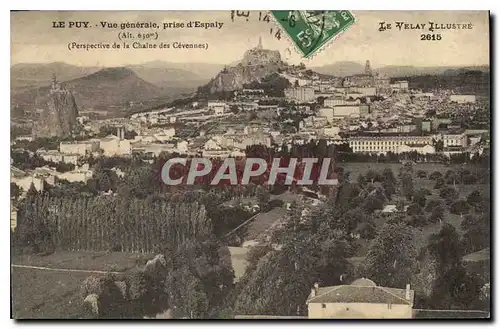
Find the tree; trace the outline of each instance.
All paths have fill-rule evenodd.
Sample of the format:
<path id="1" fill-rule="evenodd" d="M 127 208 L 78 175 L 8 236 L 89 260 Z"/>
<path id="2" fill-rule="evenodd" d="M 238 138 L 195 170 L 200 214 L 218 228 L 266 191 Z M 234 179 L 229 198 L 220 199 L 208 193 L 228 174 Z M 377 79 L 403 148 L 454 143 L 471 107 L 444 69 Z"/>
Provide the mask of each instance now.
<path id="1" fill-rule="evenodd" d="M 436 183 L 434 187 L 434 189 L 440 189 L 444 187 L 445 183 L 444 179 L 440 177 L 436 179 Z"/>
<path id="2" fill-rule="evenodd" d="M 430 174 L 428 178 L 431 180 L 436 180 L 443 177 L 442 173 L 438 171 L 434 171 L 434 172 Z"/>
<path id="3" fill-rule="evenodd" d="M 421 257 L 418 263 L 418 268 L 413 276 L 412 281 L 416 296 L 421 298 L 426 302 L 433 292 L 433 286 L 438 274 L 438 267 L 437 260 L 431 255 L 426 250 Z"/>
<path id="4" fill-rule="evenodd" d="M 430 212 L 435 208 L 439 206 L 441 206 L 444 204 L 439 200 L 435 199 L 432 199 L 428 200 L 426 205 L 425 207 L 425 211 Z"/>
<path id="5" fill-rule="evenodd" d="M 396 179 L 393 172 L 391 168 L 387 167 L 383 170 L 382 174 L 383 180 L 386 181 L 394 183 L 396 183 Z"/>
<path id="6" fill-rule="evenodd" d="M 417 203 L 411 203 L 407 209 L 407 214 L 411 216 L 418 215 L 419 215 L 423 214 L 422 209 L 422 207 Z"/>
<path id="7" fill-rule="evenodd" d="M 402 191 L 402 195 L 404 196 L 409 200 L 411 200 L 413 193 L 413 189 L 414 189 L 413 185 L 413 181 L 410 173 L 404 172 L 401 176 Z"/>
<path id="8" fill-rule="evenodd" d="M 456 184 L 460 182 L 460 178 L 458 174 L 451 170 L 448 170 L 445 174 L 444 178 L 447 184 L 457 185 Z"/>
<path id="9" fill-rule="evenodd" d="M 483 196 L 481 192 L 477 190 L 473 190 L 467 197 L 467 203 L 472 206 L 476 206 L 483 202 Z"/>
<path id="10" fill-rule="evenodd" d="M 444 273 L 450 269 L 460 265 L 463 254 L 463 250 L 460 244 L 460 238 L 455 228 L 450 223 L 445 223 L 437 234 L 432 234 L 429 238 L 428 248 L 430 252 L 438 261 L 438 265 L 440 273 Z"/>
<path id="11" fill-rule="evenodd" d="M 361 174 L 359 174 L 357 178 L 357 181 L 359 185 L 363 186 L 367 183 L 367 179 Z"/>
<path id="12" fill-rule="evenodd" d="M 420 178 L 425 178 L 427 177 L 427 173 L 423 170 L 418 170 L 417 173 L 417 177 Z"/>
<path id="13" fill-rule="evenodd" d="M 432 209 L 432 210 L 428 220 L 431 223 L 442 222 L 444 218 L 444 208 L 440 205 L 437 206 Z"/>
<path id="14" fill-rule="evenodd" d="M 462 245 L 466 253 L 474 252 L 485 248 L 490 245 L 490 218 L 489 214 L 483 214 L 479 215 L 466 215 L 461 224 L 461 227 L 465 232 L 462 238 Z"/>
<path id="15" fill-rule="evenodd" d="M 369 278 L 375 281 L 377 285 L 403 288 L 409 282 L 416 264 L 416 252 L 412 230 L 408 225 L 400 223 L 399 224 L 391 223 L 383 226 L 377 235 L 372 241 L 366 259 L 366 272 Z"/>
<path id="16" fill-rule="evenodd" d="M 187 267 L 182 267 L 170 273 L 167 277 L 167 283 L 169 294 L 169 300 L 174 309 L 173 314 L 175 318 L 186 318 L 193 319 L 206 318 L 209 306 L 209 302 L 200 280 L 193 275 Z"/>
<path id="17" fill-rule="evenodd" d="M 397 182 L 395 177 L 391 169 L 389 168 L 385 168 L 382 173 L 382 178 L 383 182 L 382 185 L 384 189 L 385 194 L 387 198 L 391 198 L 394 193 L 395 195 L 396 191 L 396 184 Z"/>
<path id="18" fill-rule="evenodd" d="M 359 224 L 354 233 L 358 233 L 362 239 L 370 240 L 374 238 L 376 235 L 376 227 L 375 223 L 371 220 L 359 223 Z"/>
<path id="19" fill-rule="evenodd" d="M 369 182 L 373 183 L 377 181 L 381 181 L 382 179 L 382 178 L 377 172 L 373 170 L 370 170 L 366 172 L 365 177 Z"/>
<path id="20" fill-rule="evenodd" d="M 412 216 L 408 222 L 408 224 L 414 227 L 422 227 L 428 224 L 428 220 L 427 219 L 424 215 L 423 213 L 419 213 Z"/>
<path id="21" fill-rule="evenodd" d="M 477 276 L 467 273 L 466 269 L 461 265 L 450 269 L 438 276 L 434 284 L 433 292 L 430 299 L 432 303 L 431 307 L 438 309 L 471 309 L 478 302 L 481 291 L 482 285 Z"/>
<path id="22" fill-rule="evenodd" d="M 455 202 L 450 206 L 450 211 L 453 215 L 454 214 L 462 216 L 465 214 L 469 212 L 470 207 L 468 203 L 464 200 L 459 200 Z"/>
<path id="23" fill-rule="evenodd" d="M 16 183 L 12 182 L 11 181 L 10 188 L 10 192 L 11 198 L 13 198 L 16 202 L 21 195 L 22 193 L 22 190 Z"/>
<path id="24" fill-rule="evenodd" d="M 439 194 L 441 198 L 445 199 L 445 200 L 448 204 L 454 201 L 459 197 L 459 193 L 458 192 L 455 188 L 451 187 L 445 187 L 440 190 Z"/>
<path id="25" fill-rule="evenodd" d="M 366 213 L 370 214 L 376 210 L 380 210 L 383 209 L 384 201 L 380 196 L 375 195 L 371 195 L 363 202 L 362 207 L 366 212 Z"/>
<path id="26" fill-rule="evenodd" d="M 462 177 L 462 183 L 468 185 L 475 184 L 477 181 L 478 180 L 476 176 L 472 174 L 469 174 Z"/>
<path id="27" fill-rule="evenodd" d="M 414 192 L 413 197 L 413 201 L 419 205 L 420 207 L 424 207 L 426 203 L 426 197 L 432 194 L 429 190 L 422 188 L 421 188 Z"/>
<path id="28" fill-rule="evenodd" d="M 270 194 L 268 190 L 263 187 L 259 185 L 257 188 L 256 193 L 256 195 L 260 209 L 261 211 L 265 211 L 265 210 L 270 199 Z"/>

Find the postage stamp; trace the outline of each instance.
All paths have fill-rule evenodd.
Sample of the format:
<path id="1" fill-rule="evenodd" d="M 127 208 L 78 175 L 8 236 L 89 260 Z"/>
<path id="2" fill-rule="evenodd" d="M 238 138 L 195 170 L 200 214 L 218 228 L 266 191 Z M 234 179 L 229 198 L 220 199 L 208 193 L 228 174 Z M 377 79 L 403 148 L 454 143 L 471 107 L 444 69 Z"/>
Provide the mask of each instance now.
<path id="1" fill-rule="evenodd" d="M 282 27 L 304 57 L 309 58 L 331 40 L 352 26 L 355 21 L 354 16 L 348 11 L 271 11 L 276 20 Z"/>

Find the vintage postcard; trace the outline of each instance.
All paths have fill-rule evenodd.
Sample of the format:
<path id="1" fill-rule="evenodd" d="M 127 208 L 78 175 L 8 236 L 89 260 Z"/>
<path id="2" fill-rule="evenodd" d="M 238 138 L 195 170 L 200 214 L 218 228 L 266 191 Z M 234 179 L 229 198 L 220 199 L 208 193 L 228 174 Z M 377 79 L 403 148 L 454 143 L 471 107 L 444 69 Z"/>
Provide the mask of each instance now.
<path id="1" fill-rule="evenodd" d="M 490 319 L 491 138 L 490 65 L 490 13 L 486 11 L 362 11 L 337 9 L 333 10 L 241 11 L 11 11 L 10 117 L 11 149 L 11 317 L 15 319 L 298 319 Z"/>

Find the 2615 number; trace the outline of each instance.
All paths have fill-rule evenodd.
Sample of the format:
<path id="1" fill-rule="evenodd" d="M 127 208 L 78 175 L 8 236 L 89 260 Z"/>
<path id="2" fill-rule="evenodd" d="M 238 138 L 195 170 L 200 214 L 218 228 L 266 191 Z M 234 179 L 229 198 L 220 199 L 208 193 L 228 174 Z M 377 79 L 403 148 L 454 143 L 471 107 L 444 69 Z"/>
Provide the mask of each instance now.
<path id="1" fill-rule="evenodd" d="M 421 34 L 420 36 L 420 40 L 425 41 L 423 40 L 430 41 L 437 41 L 442 40 L 441 34 Z"/>

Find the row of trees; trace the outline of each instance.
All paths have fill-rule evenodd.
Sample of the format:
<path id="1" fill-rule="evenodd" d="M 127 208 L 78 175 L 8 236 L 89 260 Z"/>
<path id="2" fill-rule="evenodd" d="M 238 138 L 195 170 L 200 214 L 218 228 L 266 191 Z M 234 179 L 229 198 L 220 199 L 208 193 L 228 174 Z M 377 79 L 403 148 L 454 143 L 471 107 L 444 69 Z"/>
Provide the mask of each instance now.
<path id="1" fill-rule="evenodd" d="M 205 207 L 195 200 L 190 200 L 181 202 L 174 197 L 168 198 L 145 199 L 114 197 L 100 197 L 75 199 L 69 198 L 52 198 L 41 195 L 26 198 L 18 210 L 18 226 L 15 233 L 15 246 L 21 248 L 28 248 L 34 252 L 49 252 L 55 250 L 116 251 L 149 253 L 161 251 L 165 244 L 171 244 L 176 245 L 188 240 L 202 239 L 212 233 L 212 225 L 206 214 Z"/>

